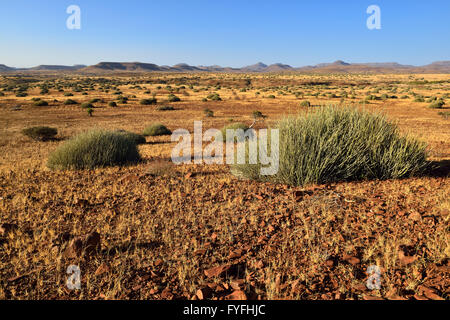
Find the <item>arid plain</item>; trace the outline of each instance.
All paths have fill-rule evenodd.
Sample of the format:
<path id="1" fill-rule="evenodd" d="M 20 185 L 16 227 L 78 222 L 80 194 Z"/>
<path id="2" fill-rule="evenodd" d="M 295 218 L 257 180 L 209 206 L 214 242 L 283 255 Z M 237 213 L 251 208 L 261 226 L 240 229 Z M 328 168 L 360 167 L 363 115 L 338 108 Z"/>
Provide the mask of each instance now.
<path id="1" fill-rule="evenodd" d="M 153 73 L 134 75 L 85 76 L 35 73 L 20 76 L 5 75 L 0 78 L 0 223 L 0 299 L 450 299 L 449 226 L 450 200 L 450 80 L 448 74 L 321 74 L 177 74 Z M 143 161 L 133 165 L 84 170 L 49 170 L 46 165 L 49 154 L 70 137 L 92 128 L 121 129 L 140 134 L 149 123 L 160 122 L 172 130 L 183 128 L 192 132 L 194 121 L 203 120 L 203 129 L 222 127 L 233 122 L 252 123 L 254 110 L 268 116 L 256 124 L 256 128 L 272 127 L 282 116 L 314 111 L 318 105 L 353 105 L 384 114 L 399 125 L 401 131 L 427 142 L 431 167 L 424 176 L 398 180 L 344 182 L 298 187 L 239 179 L 231 174 L 228 165 L 174 165 L 170 158 L 174 143 L 169 136 L 146 137 L 146 143 L 138 146 Z M 47 125 L 58 129 L 56 140 L 36 141 L 22 134 L 23 128 Z M 66 285 L 69 265 L 78 265 L 81 271 L 81 290 L 69 290 Z M 367 285 L 371 265 L 380 269 L 380 288 L 371 290 Z M 73 249 L 74 239 L 95 243 L 96 251 L 80 253 Z M 91 116 L 79 105 L 94 100 Z M 157 98 L 157 104 L 143 105 L 141 100 Z M 446 103 L 439 108 L 428 107 L 439 99 Z M 168 102 L 169 94 L 175 95 L 180 101 Z M 64 104 L 71 98 L 76 104 Z"/>

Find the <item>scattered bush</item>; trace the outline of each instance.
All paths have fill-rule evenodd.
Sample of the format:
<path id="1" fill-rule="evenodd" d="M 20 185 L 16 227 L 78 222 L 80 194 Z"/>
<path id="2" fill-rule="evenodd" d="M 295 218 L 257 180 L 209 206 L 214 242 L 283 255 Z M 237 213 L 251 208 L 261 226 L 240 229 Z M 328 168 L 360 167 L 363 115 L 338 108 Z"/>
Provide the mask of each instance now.
<path id="1" fill-rule="evenodd" d="M 354 108 L 323 107 L 313 113 L 309 113 L 304 116 L 288 117 L 281 120 L 278 125 L 280 137 L 279 146 L 279 172 L 273 176 L 255 176 L 255 165 L 236 165 L 231 168 L 245 177 L 271 181 L 298 186 L 314 183 L 323 183 L 352 180 L 369 179 L 386 179 L 407 177 L 422 173 L 428 166 L 426 159 L 426 144 L 409 137 L 401 136 L 396 125 L 390 122 L 382 115 L 374 114 Z"/>
<path id="2" fill-rule="evenodd" d="M 161 105 L 163 106 L 158 106 L 156 110 L 161 111 L 170 111 L 175 110 L 174 107 L 173 107 L 169 105 Z"/>
<path id="3" fill-rule="evenodd" d="M 428 107 L 434 109 L 441 109 L 445 103 L 443 102 L 445 101 L 439 100 L 437 101 L 435 101 L 431 103 Z"/>
<path id="4" fill-rule="evenodd" d="M 68 99 L 66 100 L 65 100 L 64 104 L 67 105 L 72 105 L 77 104 L 77 101 L 76 101 L 72 99 Z"/>
<path id="5" fill-rule="evenodd" d="M 206 117 L 214 117 L 214 112 L 211 110 L 207 108 L 205 110 L 204 108 L 204 113 Z"/>
<path id="6" fill-rule="evenodd" d="M 85 109 L 89 109 L 89 108 L 91 109 L 95 107 L 90 103 L 86 102 L 81 104 L 81 108 Z"/>
<path id="7" fill-rule="evenodd" d="M 450 117 L 450 111 L 447 111 L 443 112 L 438 112 L 438 115 L 442 116 L 444 119 L 449 119 Z"/>
<path id="8" fill-rule="evenodd" d="M 305 100 L 306 101 L 302 101 L 300 104 L 301 107 L 310 107 L 310 105 L 311 105 L 309 101 Z"/>
<path id="9" fill-rule="evenodd" d="M 208 94 L 207 99 L 208 99 L 212 101 L 220 101 L 222 100 L 219 94 L 218 93 L 214 93 L 209 95 Z"/>
<path id="10" fill-rule="evenodd" d="M 64 95 L 65 96 L 73 96 L 73 94 L 69 92 L 65 92 Z"/>
<path id="11" fill-rule="evenodd" d="M 34 105 L 37 106 L 48 106 L 48 102 L 43 100 L 39 100 L 35 102 Z"/>
<path id="12" fill-rule="evenodd" d="M 108 103 L 108 106 L 111 107 L 117 107 L 117 103 L 113 101 L 112 101 Z"/>
<path id="13" fill-rule="evenodd" d="M 169 94 L 168 97 L 168 101 L 171 102 L 177 102 L 181 101 L 181 99 L 175 95 L 173 94 Z"/>
<path id="14" fill-rule="evenodd" d="M 152 105 L 157 104 L 157 99 L 155 98 L 150 98 L 146 99 L 142 99 L 140 102 L 141 105 Z"/>
<path id="15" fill-rule="evenodd" d="M 274 99 L 277 98 L 273 95 L 270 95 L 266 97 L 270 99 Z"/>
<path id="16" fill-rule="evenodd" d="M 35 127 L 32 127 L 21 130 L 23 134 L 37 141 L 46 141 L 54 139 L 57 133 L 57 129 L 55 128 L 44 126 L 39 126 Z"/>
<path id="17" fill-rule="evenodd" d="M 144 129 L 143 134 L 145 136 L 156 136 L 169 135 L 173 133 L 165 126 L 159 123 L 155 123 L 148 126 Z"/>
<path id="18" fill-rule="evenodd" d="M 228 128 L 229 129 L 237 130 L 242 129 L 244 134 L 249 128 L 248 126 L 242 123 L 237 122 L 235 123 L 234 123 L 227 125 L 221 129 L 222 138 L 224 142 L 228 141 L 232 141 L 233 137 L 234 136 L 227 136 L 226 132 Z M 235 137 L 234 138 L 234 142 L 239 142 L 244 140 L 244 137 L 242 136 L 237 136 Z"/>
<path id="19" fill-rule="evenodd" d="M 86 110 L 89 116 L 92 117 L 94 111 L 93 108 L 87 108 Z"/>
<path id="20" fill-rule="evenodd" d="M 123 130 L 117 130 L 116 132 L 120 133 L 126 136 L 135 142 L 136 144 L 137 145 L 146 143 L 146 140 L 144 136 L 139 134 Z"/>
<path id="21" fill-rule="evenodd" d="M 110 166 L 136 162 L 141 159 L 135 142 L 132 138 L 122 133 L 98 130 L 94 130 L 80 134 L 69 140 L 55 150 L 49 157 L 47 165 L 50 169 L 92 169 L 98 167 Z"/>

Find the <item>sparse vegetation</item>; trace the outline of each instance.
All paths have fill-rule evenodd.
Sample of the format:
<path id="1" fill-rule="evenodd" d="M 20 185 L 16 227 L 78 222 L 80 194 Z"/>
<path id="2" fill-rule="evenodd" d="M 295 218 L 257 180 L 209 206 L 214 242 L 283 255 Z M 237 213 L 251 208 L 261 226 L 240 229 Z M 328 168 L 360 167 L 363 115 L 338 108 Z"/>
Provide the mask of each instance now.
<path id="1" fill-rule="evenodd" d="M 47 165 L 51 169 L 93 169 L 99 167 L 122 165 L 129 163 L 134 163 L 141 159 L 134 140 L 130 137 L 123 133 L 95 130 L 82 133 L 67 141 L 50 154 Z"/>
<path id="2" fill-rule="evenodd" d="M 167 105 L 160 105 L 162 106 L 158 106 L 157 109 L 159 111 L 170 111 L 175 110 L 173 106 Z"/>
<path id="3" fill-rule="evenodd" d="M 280 133 L 280 166 L 279 171 L 274 180 L 283 183 L 300 186 L 308 184 L 367 179 L 386 179 L 407 177 L 423 173 L 427 166 L 426 154 L 426 144 L 409 137 L 404 137 L 400 135 L 396 126 L 388 121 L 382 116 L 353 108 L 321 107 L 316 113 L 309 113 L 305 116 L 289 117 L 281 121 L 278 126 Z M 245 176 L 247 165 L 237 167 Z M 249 168 L 250 173 L 254 176 L 254 168 Z"/>
<path id="4" fill-rule="evenodd" d="M 157 104 L 157 99 L 153 98 L 148 98 L 150 99 L 142 99 L 140 102 L 141 105 L 152 105 Z"/>
<path id="5" fill-rule="evenodd" d="M 55 128 L 44 126 L 39 126 L 35 127 L 32 127 L 21 130 L 23 134 L 37 141 L 46 141 L 54 139 L 57 134 L 57 129 Z"/>
<path id="6" fill-rule="evenodd" d="M 155 123 L 148 126 L 144 129 L 143 134 L 145 136 L 156 136 L 169 135 L 172 133 L 167 127 L 162 124 L 158 123 Z"/>
<path id="7" fill-rule="evenodd" d="M 36 106 L 48 106 L 48 102 L 44 100 L 37 100 L 39 101 L 35 101 L 34 104 Z"/>

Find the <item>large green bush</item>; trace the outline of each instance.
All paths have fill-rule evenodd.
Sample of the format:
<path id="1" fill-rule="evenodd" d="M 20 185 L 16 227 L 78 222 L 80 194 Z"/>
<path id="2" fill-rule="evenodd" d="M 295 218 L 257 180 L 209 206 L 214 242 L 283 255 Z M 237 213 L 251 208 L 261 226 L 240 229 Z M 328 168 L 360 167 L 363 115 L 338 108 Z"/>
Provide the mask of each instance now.
<path id="1" fill-rule="evenodd" d="M 122 133 L 98 130 L 93 130 L 78 135 L 69 140 L 55 150 L 49 157 L 47 166 L 52 169 L 92 169 L 98 167 L 102 167 L 137 162 L 140 158 L 136 143 L 132 138 Z"/>
<path id="2" fill-rule="evenodd" d="M 384 179 L 408 177 L 422 173 L 428 167 L 426 148 L 425 144 L 413 138 L 401 135 L 396 125 L 387 120 L 383 115 L 375 114 L 352 107 L 341 108 L 329 106 L 320 108 L 315 112 L 284 118 L 278 124 L 280 140 L 279 145 L 279 172 L 273 176 L 258 176 L 255 165 L 237 165 L 232 167 L 233 171 L 245 177 L 272 181 L 292 185 L 302 185 L 314 183 L 323 183 L 352 180 L 371 179 Z"/>

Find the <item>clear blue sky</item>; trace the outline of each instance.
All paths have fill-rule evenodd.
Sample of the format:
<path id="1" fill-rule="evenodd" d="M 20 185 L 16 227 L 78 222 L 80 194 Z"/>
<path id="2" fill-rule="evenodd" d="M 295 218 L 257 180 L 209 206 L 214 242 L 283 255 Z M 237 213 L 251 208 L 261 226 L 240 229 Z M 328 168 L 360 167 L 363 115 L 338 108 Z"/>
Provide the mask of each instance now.
<path id="1" fill-rule="evenodd" d="M 239 67 L 261 61 L 268 64 L 280 62 L 296 66 L 302 66 L 341 59 L 350 62 L 395 62 L 417 65 L 427 64 L 437 60 L 450 60 L 450 0 L 405 1 L 401 0 L 341 1 L 323 1 L 207 0 L 128 0 L 124 1 L 108 0 L 18 0 L 10 1 L 2 0 L 0 4 L 0 64 L 18 67 L 27 67 L 43 64 L 93 64 L 103 61 L 137 61 L 168 65 L 184 62 L 193 65 L 217 65 Z M 74 3 L 81 8 L 81 30 L 67 30 L 66 25 L 67 15 L 66 8 Z M 366 10 L 371 3 L 381 7 L 381 30 L 368 30 L 366 26 L 367 15 Z"/>

